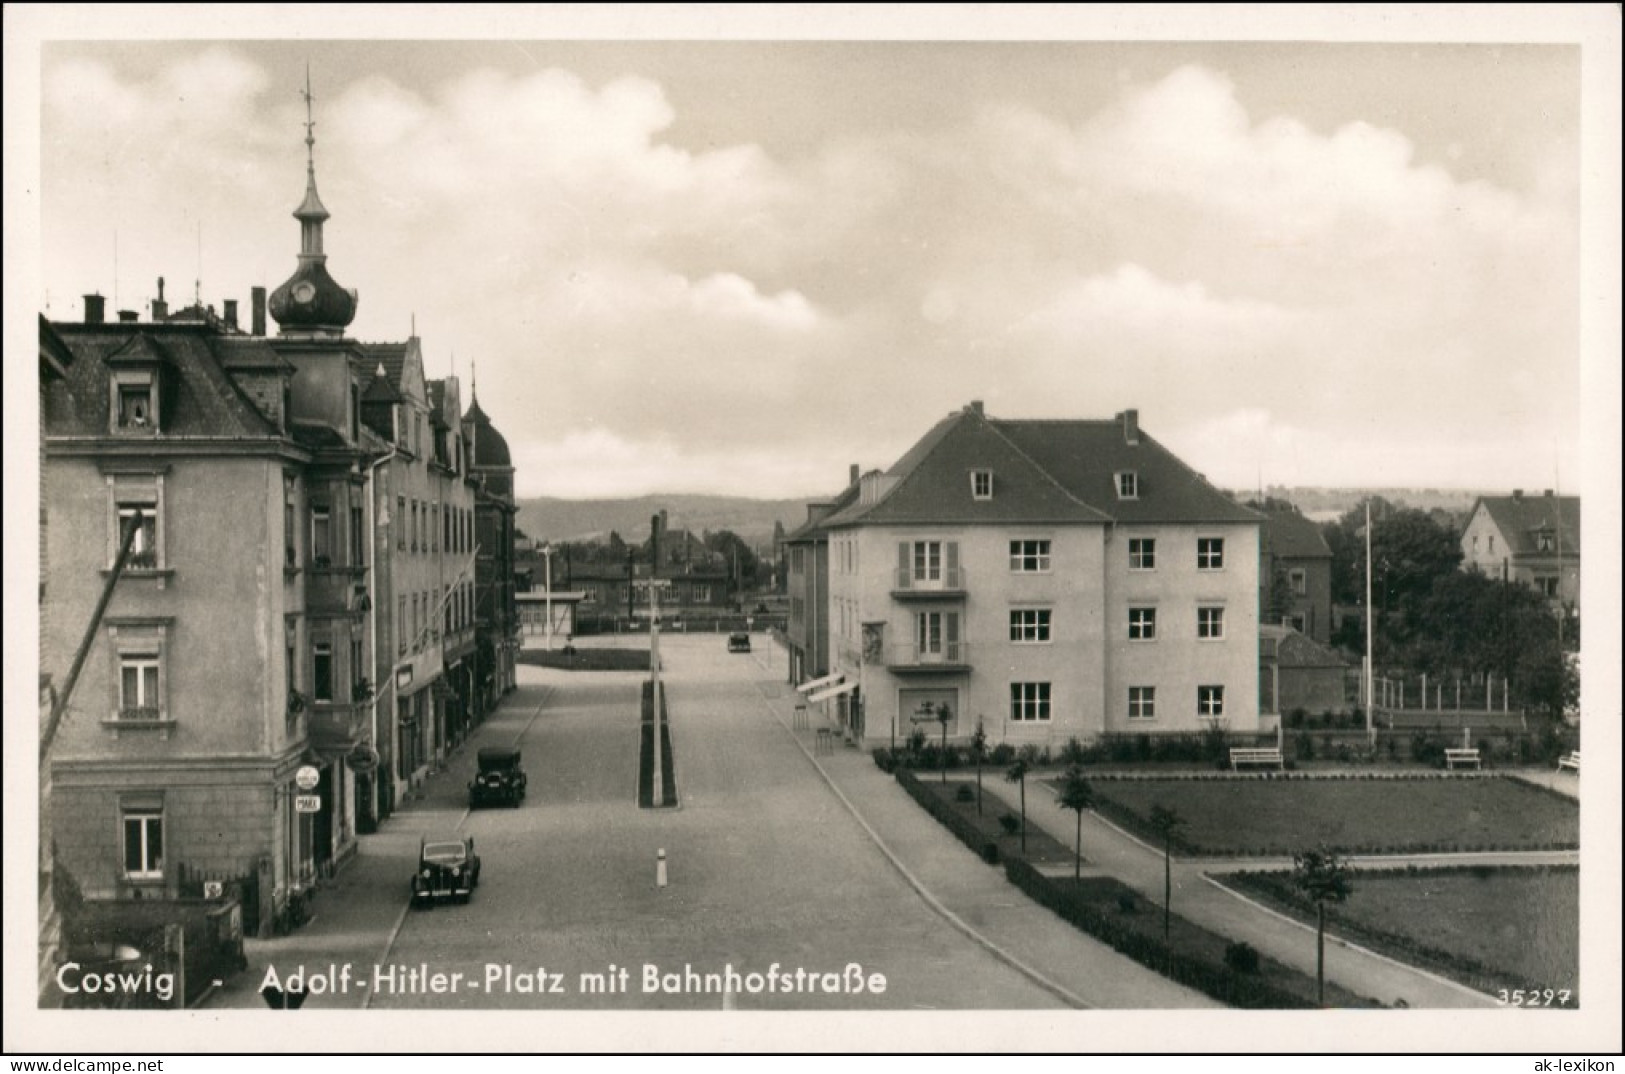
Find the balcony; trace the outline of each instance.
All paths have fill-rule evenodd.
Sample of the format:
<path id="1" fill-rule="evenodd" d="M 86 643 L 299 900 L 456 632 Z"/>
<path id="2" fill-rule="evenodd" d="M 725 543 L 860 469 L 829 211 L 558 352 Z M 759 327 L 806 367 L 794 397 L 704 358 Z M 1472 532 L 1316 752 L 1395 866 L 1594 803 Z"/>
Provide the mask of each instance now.
<path id="1" fill-rule="evenodd" d="M 898 674 L 923 673 L 964 673 L 970 671 L 969 646 L 964 642 L 945 642 L 933 647 L 923 647 L 914 644 L 894 645 L 887 646 L 884 652 L 884 663 L 889 671 Z"/>
<path id="2" fill-rule="evenodd" d="M 367 609 L 366 567 L 326 566 L 319 557 L 311 564 L 306 574 L 306 611 L 312 613 L 340 613 L 359 614 Z"/>
<path id="3" fill-rule="evenodd" d="M 894 571 L 891 595 L 896 600 L 918 601 L 963 599 L 966 592 L 966 573 L 963 567 L 947 568 L 938 569 L 935 577 L 919 577 L 912 568 L 899 568 Z"/>
<path id="4" fill-rule="evenodd" d="M 312 708 L 309 715 L 308 732 L 311 745 L 320 752 L 346 752 L 368 738 L 370 714 L 367 704 L 342 705 L 317 702 Z"/>

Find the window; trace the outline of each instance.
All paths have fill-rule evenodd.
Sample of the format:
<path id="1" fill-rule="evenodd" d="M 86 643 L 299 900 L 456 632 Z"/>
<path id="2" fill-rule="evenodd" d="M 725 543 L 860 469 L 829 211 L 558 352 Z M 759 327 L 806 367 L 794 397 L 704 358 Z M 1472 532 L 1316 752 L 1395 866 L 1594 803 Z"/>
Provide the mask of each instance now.
<path id="1" fill-rule="evenodd" d="M 1155 539 L 1147 538 L 1131 538 L 1128 543 L 1130 569 L 1147 571 L 1155 569 Z"/>
<path id="2" fill-rule="evenodd" d="M 362 700 L 365 692 L 364 685 L 368 679 L 364 663 L 363 643 L 360 638 L 351 639 L 350 648 L 350 675 L 352 683 L 352 699 Z"/>
<path id="3" fill-rule="evenodd" d="M 1475 534 L 1472 538 L 1471 544 L 1472 550 L 1476 555 L 1479 549 L 1479 536 Z"/>
<path id="4" fill-rule="evenodd" d="M 327 567 L 332 565 L 332 528 L 329 508 L 325 506 L 313 506 L 311 514 L 312 524 L 312 540 L 311 551 L 313 565 L 317 567 Z"/>
<path id="5" fill-rule="evenodd" d="M 1010 718 L 1014 722 L 1048 722 L 1051 716 L 1051 684 L 1047 682 L 1034 682 L 1030 683 L 1012 682 L 1010 690 L 1011 705 Z"/>
<path id="6" fill-rule="evenodd" d="M 1222 639 L 1224 635 L 1224 609 L 1220 607 L 1198 607 L 1197 634 L 1198 639 L 1214 640 Z"/>
<path id="7" fill-rule="evenodd" d="M 1129 639 L 1134 640 L 1154 640 L 1156 635 L 1156 608 L 1139 607 L 1129 609 Z"/>
<path id="8" fill-rule="evenodd" d="M 147 383 L 120 383 L 117 387 L 117 423 L 120 430 L 137 430 L 152 429 L 156 424 L 153 418 L 151 384 Z"/>
<path id="9" fill-rule="evenodd" d="M 1538 547 L 1540 552 L 1550 552 L 1554 550 L 1554 539 L 1553 534 L 1547 532 L 1543 532 L 1538 535 Z"/>
<path id="10" fill-rule="evenodd" d="M 350 518 L 350 562 L 352 567 L 363 567 L 366 563 L 366 533 L 362 506 L 352 505 L 349 512 Z"/>
<path id="11" fill-rule="evenodd" d="M 163 814 L 160 806 L 155 808 L 149 807 L 125 807 L 122 813 L 124 872 L 132 879 L 157 879 L 163 876 Z"/>
<path id="12" fill-rule="evenodd" d="M 119 718 L 125 720 L 158 720 L 161 715 L 159 695 L 159 658 L 156 653 L 146 654 L 121 654 L 120 659 L 120 689 Z"/>
<path id="13" fill-rule="evenodd" d="M 1132 471 L 1124 471 L 1116 473 L 1115 480 L 1118 499 L 1125 500 L 1138 499 L 1137 473 Z"/>
<path id="14" fill-rule="evenodd" d="M 410 549 L 413 553 L 419 550 L 420 525 L 420 502 L 414 498 L 411 502 L 410 527 Z"/>
<path id="15" fill-rule="evenodd" d="M 408 523 L 405 496 L 397 496 L 397 507 L 395 521 L 397 536 L 397 550 L 405 550 L 407 546 L 407 529 Z"/>
<path id="16" fill-rule="evenodd" d="M 398 600 L 398 607 L 395 627 L 398 643 L 398 652 L 402 654 L 406 653 L 408 640 L 407 631 L 408 626 L 407 619 L 407 599 L 406 595 L 399 595 Z"/>
<path id="17" fill-rule="evenodd" d="M 913 578 L 917 581 L 936 581 L 941 579 L 942 555 L 941 542 L 927 541 L 913 543 Z"/>
<path id="18" fill-rule="evenodd" d="M 970 473 L 973 499 L 978 500 L 990 500 L 993 495 L 993 473 L 989 470 L 974 470 Z"/>
<path id="19" fill-rule="evenodd" d="M 1493 534 L 1487 536 L 1487 551 L 1492 555 L 1495 551 L 1495 537 Z"/>
<path id="20" fill-rule="evenodd" d="M 1131 686 L 1128 690 L 1128 718 L 1133 719 L 1151 719 L 1155 717 L 1155 686 Z"/>
<path id="21" fill-rule="evenodd" d="M 1224 687 L 1220 685 L 1203 685 L 1198 687 L 1198 716 L 1204 718 L 1215 718 L 1222 717 L 1224 713 Z"/>
<path id="22" fill-rule="evenodd" d="M 943 651 L 943 615 L 939 612 L 927 612 L 916 615 L 916 644 L 918 652 L 923 655 L 929 654 L 940 655 Z M 843 615 L 845 610 L 843 605 Z"/>
<path id="23" fill-rule="evenodd" d="M 709 603 L 711 600 L 711 592 L 709 586 L 694 586 L 691 592 L 691 600 L 696 603 Z"/>
<path id="24" fill-rule="evenodd" d="M 1010 641 L 1018 643 L 1048 643 L 1051 639 L 1051 609 L 1013 609 L 1010 613 Z"/>
<path id="25" fill-rule="evenodd" d="M 1013 572 L 1024 573 L 1049 572 L 1051 565 L 1051 542 L 1047 540 L 1011 540 L 1010 545 L 1010 567 Z"/>
<path id="26" fill-rule="evenodd" d="M 1307 574 L 1305 569 L 1295 567 L 1288 572 L 1289 581 L 1292 593 L 1297 596 L 1307 596 Z"/>
<path id="27" fill-rule="evenodd" d="M 158 568 L 156 532 L 156 505 L 149 503 L 126 504 L 120 503 L 117 509 L 119 522 L 118 533 L 120 545 L 133 525 L 137 530 L 126 560 L 126 568 L 136 570 Z"/>
<path id="28" fill-rule="evenodd" d="M 333 655 L 331 643 L 315 643 L 313 647 L 313 700 L 320 702 L 333 702 Z"/>
<path id="29" fill-rule="evenodd" d="M 291 488 L 285 490 L 284 511 L 285 557 L 285 566 L 294 568 L 297 564 L 296 527 L 296 517 Z"/>
<path id="30" fill-rule="evenodd" d="M 1220 538 L 1199 538 L 1197 544 L 1197 561 L 1198 569 L 1205 570 L 1215 570 L 1222 569 L 1224 565 L 1224 540 Z"/>
<path id="31" fill-rule="evenodd" d="M 296 622 L 291 619 L 285 623 L 285 664 L 286 686 L 287 692 L 290 696 L 297 692 L 298 678 L 297 672 L 298 664 L 298 631 Z"/>
<path id="32" fill-rule="evenodd" d="M 1559 579 L 1555 576 L 1542 576 L 1535 579 L 1536 587 L 1542 595 L 1548 598 L 1556 598 L 1559 594 Z"/>

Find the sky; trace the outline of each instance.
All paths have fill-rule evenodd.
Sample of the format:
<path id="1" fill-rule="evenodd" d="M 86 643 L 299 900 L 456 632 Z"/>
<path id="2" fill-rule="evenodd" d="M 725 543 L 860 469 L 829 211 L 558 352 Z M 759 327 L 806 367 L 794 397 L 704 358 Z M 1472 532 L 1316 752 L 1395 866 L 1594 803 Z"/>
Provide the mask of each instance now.
<path id="1" fill-rule="evenodd" d="M 351 335 L 371 342 L 421 336 L 429 375 L 468 379 L 513 450 L 519 494 L 577 498 L 702 491 L 775 498 L 826 495 L 844 486 L 849 464 L 884 469 L 942 416 L 977 399 L 997 418 L 1105 418 L 1134 407 L 1144 429 L 1219 486 L 1575 487 L 1581 471 L 1581 52 L 1575 44 L 1061 41 L 798 41 L 323 40 L 314 21 L 305 40 L 53 40 L 40 53 L 40 304 L 54 319 L 79 319 L 87 291 L 145 313 L 162 275 L 170 302 L 247 303 L 251 286 L 276 287 L 294 271 L 305 164 L 303 84 L 309 63 L 329 271 L 361 296 Z"/>

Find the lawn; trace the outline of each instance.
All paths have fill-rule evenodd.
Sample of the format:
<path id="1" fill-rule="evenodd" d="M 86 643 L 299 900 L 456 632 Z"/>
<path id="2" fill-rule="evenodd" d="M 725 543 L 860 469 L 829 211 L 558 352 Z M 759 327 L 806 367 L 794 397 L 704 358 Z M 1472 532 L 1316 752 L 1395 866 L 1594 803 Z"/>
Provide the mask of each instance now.
<path id="1" fill-rule="evenodd" d="M 519 663 L 571 671 L 649 671 L 649 654 L 647 649 L 594 648 L 577 646 L 573 652 L 567 653 L 562 650 L 525 650 L 518 656 Z"/>
<path id="2" fill-rule="evenodd" d="M 1098 780 L 1093 782 L 1101 815 L 1160 845 L 1147 820 L 1153 806 L 1160 803 L 1177 811 L 1187 822 L 1175 844 L 1176 852 L 1197 856 L 1286 855 L 1321 843 L 1347 853 L 1447 852 L 1480 849 L 1570 848 L 1578 845 L 1578 804 L 1544 790 L 1508 778 L 1402 779 L 1222 779 Z"/>
<path id="3" fill-rule="evenodd" d="M 1359 872 L 1355 875 L 1351 899 L 1329 912 L 1329 930 L 1406 962 L 1428 968 L 1492 995 L 1503 989 L 1543 993 L 1546 989 L 1570 991 L 1567 1006 L 1578 1006 L 1578 869 L 1574 867 L 1477 867 Z M 1286 872 L 1228 874 L 1216 878 L 1311 923 L 1314 909 L 1296 896 Z M 1551 1006 L 1564 1005 L 1554 996 Z"/>

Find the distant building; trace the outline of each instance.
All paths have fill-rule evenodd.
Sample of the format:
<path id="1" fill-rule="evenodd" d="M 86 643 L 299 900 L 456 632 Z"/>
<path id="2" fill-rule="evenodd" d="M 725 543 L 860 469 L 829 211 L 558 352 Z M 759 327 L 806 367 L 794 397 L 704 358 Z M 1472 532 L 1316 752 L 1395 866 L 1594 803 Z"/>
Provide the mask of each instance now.
<path id="1" fill-rule="evenodd" d="M 787 600 L 786 638 L 789 654 L 788 682 L 797 684 L 826 675 L 829 670 L 829 622 L 826 608 L 829 592 L 829 534 L 822 524 L 830 516 L 852 505 L 859 492 L 860 467 L 852 464 L 847 488 L 829 500 L 807 504 L 807 521 L 783 537 L 783 555 L 787 563 L 785 589 Z"/>
<path id="2" fill-rule="evenodd" d="M 477 392 L 471 390 L 471 405 L 462 418 L 463 435 L 469 446 L 470 470 L 475 482 L 475 611 L 477 632 L 475 674 L 480 712 L 487 711 L 517 685 L 517 659 L 520 648 L 520 624 L 516 599 L 515 559 L 516 504 L 514 494 L 514 468 L 508 444 L 478 404 Z"/>
<path id="3" fill-rule="evenodd" d="M 1266 511 L 1261 529 L 1260 616 L 1265 622 L 1288 626 L 1322 644 L 1329 642 L 1332 627 L 1331 572 L 1332 553 L 1318 524 L 1290 511 Z"/>
<path id="4" fill-rule="evenodd" d="M 977 402 L 937 424 L 889 470 L 862 475 L 854 503 L 822 521 L 828 533 L 831 682 L 810 696 L 833 703 L 858 736 L 877 742 L 919 729 L 935 736 L 945 717 L 948 735 L 963 740 L 981 724 L 993 742 L 1057 744 L 1120 732 L 1191 732 L 1215 725 L 1242 732 L 1258 728 L 1258 515 L 1221 493 L 1140 429 L 1135 410 L 1108 420 L 1017 421 L 988 418 Z"/>
<path id="5" fill-rule="evenodd" d="M 1260 708 L 1262 713 L 1289 714 L 1299 709 L 1309 714 L 1342 713 L 1352 708 L 1348 690 L 1348 677 L 1351 665 L 1332 649 L 1317 642 L 1289 626 L 1265 624 L 1260 626 Z"/>
<path id="6" fill-rule="evenodd" d="M 1461 539 L 1464 568 L 1535 588 L 1556 605 L 1578 612 L 1580 600 L 1580 497 L 1556 495 L 1549 489 L 1539 496 L 1527 496 L 1520 489 L 1507 496 L 1480 496 L 1473 506 Z"/>

